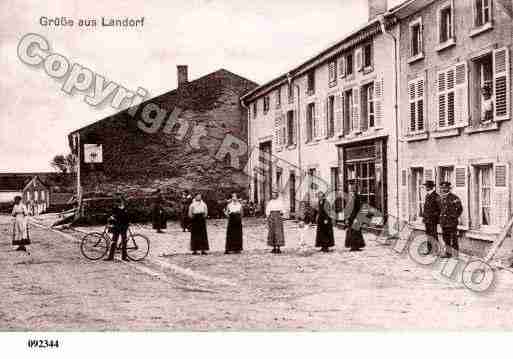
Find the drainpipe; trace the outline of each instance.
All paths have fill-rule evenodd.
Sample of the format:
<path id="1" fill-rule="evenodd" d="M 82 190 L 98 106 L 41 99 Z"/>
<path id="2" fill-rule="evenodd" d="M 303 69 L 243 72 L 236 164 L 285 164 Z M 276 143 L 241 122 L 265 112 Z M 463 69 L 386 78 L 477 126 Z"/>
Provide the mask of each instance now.
<path id="1" fill-rule="evenodd" d="M 300 89 L 299 85 L 295 84 L 294 83 L 294 87 L 297 91 L 297 139 L 296 137 L 297 145 L 297 157 L 299 173 L 299 179 L 300 179 L 299 183 L 301 182 L 302 174 L 302 168 L 301 145 L 301 136 L 300 113 Z M 287 79 L 289 87 L 292 83 L 293 79 L 290 73 L 287 73 Z M 298 212 L 300 208 L 300 203 L 297 209 Z"/>
<path id="2" fill-rule="evenodd" d="M 394 112 L 395 134 L 395 147 L 396 155 L 395 159 L 396 179 L 396 193 L 395 197 L 397 222 L 400 218 L 399 207 L 399 130 L 398 107 L 398 72 L 397 49 L 397 38 L 391 33 L 386 30 L 384 15 L 380 15 L 378 18 L 381 30 L 384 36 L 388 36 L 393 41 L 394 47 L 394 72 L 393 70 L 394 78 Z"/>
<path id="3" fill-rule="evenodd" d="M 250 181 L 248 188 L 251 189 L 251 182 L 252 174 L 251 169 L 252 171 L 251 164 L 251 152 L 252 154 L 251 147 L 251 116 L 249 108 L 244 102 L 241 98 L 240 102 L 242 107 L 246 110 L 247 116 L 247 120 L 248 124 L 247 129 L 247 169 L 248 173 L 247 174 Z M 251 190 L 249 190 L 248 197 L 249 200 L 251 200 Z"/>

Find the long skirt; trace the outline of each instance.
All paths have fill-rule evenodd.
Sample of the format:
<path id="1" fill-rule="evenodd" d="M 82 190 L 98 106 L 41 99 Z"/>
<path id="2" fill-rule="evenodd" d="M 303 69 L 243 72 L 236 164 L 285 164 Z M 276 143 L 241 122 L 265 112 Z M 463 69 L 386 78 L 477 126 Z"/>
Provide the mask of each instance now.
<path id="1" fill-rule="evenodd" d="M 209 246 L 206 225 L 206 220 L 203 214 L 196 214 L 192 216 L 191 225 L 191 251 L 204 251 L 209 250 Z"/>
<path id="2" fill-rule="evenodd" d="M 30 240 L 28 230 L 27 218 L 22 215 L 17 215 L 14 222 L 13 229 L 13 238 L 12 245 L 26 245 L 30 244 Z"/>
<path id="3" fill-rule="evenodd" d="M 281 213 L 278 211 L 271 211 L 268 220 L 268 246 L 284 246 L 285 244 L 283 224 Z"/>
<path id="4" fill-rule="evenodd" d="M 243 247 L 243 237 L 241 215 L 238 213 L 233 213 L 229 215 L 226 237 L 226 244 L 225 251 L 242 251 Z"/>
<path id="5" fill-rule="evenodd" d="M 167 227 L 166 213 L 160 208 L 158 207 L 153 209 L 152 218 L 152 225 L 153 229 L 159 230 L 168 228 Z"/>
<path id="6" fill-rule="evenodd" d="M 361 230 L 356 230 L 350 226 L 346 229 L 345 246 L 346 248 L 357 249 L 359 249 L 365 247 L 365 243 Z"/>
<path id="7" fill-rule="evenodd" d="M 334 240 L 333 227 L 332 223 L 330 219 L 327 220 L 328 223 L 324 223 L 324 219 L 319 219 L 317 224 L 317 228 L 315 246 L 325 248 L 333 247 L 335 244 Z"/>

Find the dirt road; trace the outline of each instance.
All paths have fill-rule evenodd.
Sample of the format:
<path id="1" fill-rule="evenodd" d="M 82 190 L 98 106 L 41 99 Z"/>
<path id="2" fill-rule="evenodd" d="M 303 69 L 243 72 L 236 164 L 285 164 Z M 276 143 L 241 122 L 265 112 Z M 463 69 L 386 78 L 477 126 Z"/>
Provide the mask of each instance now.
<path id="1" fill-rule="evenodd" d="M 418 265 L 406 256 L 398 254 L 368 237 L 365 251 L 349 253 L 343 246 L 343 232 L 336 229 L 337 250 L 326 255 L 313 248 L 314 229 L 310 229 L 308 248 L 302 251 L 298 249 L 296 223 L 286 223 L 287 247 L 282 255 L 269 255 L 265 242 L 266 231 L 263 221 L 252 219 L 245 220 L 245 252 L 241 255 L 224 255 L 225 221 L 209 221 L 208 226 L 212 252 L 209 256 L 192 256 L 187 252 L 189 233 L 183 233 L 177 224 L 171 222 L 166 234 L 156 235 L 147 225 L 137 229 L 151 237 L 152 248 L 149 258 L 143 263 L 89 261 L 81 256 L 78 245 L 79 232 L 70 232 L 65 235 L 32 225 L 30 255 L 14 251 L 10 243 L 10 218 L 0 216 L 0 279 L 2 290 L 0 302 L 0 329 L 5 330 L 254 330 L 400 329 L 415 328 L 449 329 L 490 328 L 511 329 L 513 325 L 512 274 L 500 271 L 495 289 L 483 295 L 471 292 L 461 284 L 443 277 L 436 268 Z"/>

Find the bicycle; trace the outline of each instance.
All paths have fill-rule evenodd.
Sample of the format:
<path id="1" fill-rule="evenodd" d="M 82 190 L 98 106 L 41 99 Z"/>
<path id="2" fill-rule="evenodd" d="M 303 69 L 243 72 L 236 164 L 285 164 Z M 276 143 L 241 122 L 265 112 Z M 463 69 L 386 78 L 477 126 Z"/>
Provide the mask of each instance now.
<path id="1" fill-rule="evenodd" d="M 101 260 L 107 253 L 109 251 L 112 240 L 111 235 L 111 225 L 107 224 L 102 232 L 92 232 L 85 235 L 81 240 L 80 249 L 83 256 L 90 260 Z M 127 233 L 127 254 L 129 258 L 134 261 L 140 261 L 146 258 L 149 252 L 150 242 L 146 236 L 137 233 L 133 233 L 129 226 Z M 117 250 L 121 250 L 121 240 L 119 240 L 119 244 L 117 246 Z"/>

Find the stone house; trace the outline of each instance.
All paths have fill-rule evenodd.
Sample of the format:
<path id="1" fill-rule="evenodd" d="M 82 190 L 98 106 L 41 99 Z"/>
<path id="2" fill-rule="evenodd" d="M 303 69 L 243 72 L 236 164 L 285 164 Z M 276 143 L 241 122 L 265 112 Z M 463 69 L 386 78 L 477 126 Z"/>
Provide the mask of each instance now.
<path id="1" fill-rule="evenodd" d="M 256 83 L 223 69 L 214 72 L 192 81 L 188 81 L 187 66 L 178 66 L 178 88 L 146 101 L 137 106 L 120 112 L 71 133 L 68 138 L 72 153 L 80 157 L 78 179 L 83 193 L 100 193 L 109 195 L 115 192 L 123 192 L 130 195 L 142 195 L 151 193 L 158 189 L 180 191 L 185 189 L 217 191 L 230 188 L 245 191 L 247 187 L 247 179 L 242 172 L 232 168 L 226 161 L 220 161 L 215 157 L 225 137 L 231 135 L 246 142 L 246 130 L 245 125 L 246 111 L 241 105 L 240 96 L 256 87 Z"/>
<path id="2" fill-rule="evenodd" d="M 397 20 L 400 30 L 400 113 L 401 125 L 400 188 L 401 218 L 409 223 L 413 228 L 422 229 L 422 208 L 424 193 L 421 183 L 429 179 L 438 184 L 444 180 L 451 181 L 454 193 L 463 201 L 464 212 L 460 220 L 460 228 L 469 242 L 479 242 L 481 246 L 494 240 L 511 216 L 511 166 L 513 159 L 513 144 L 511 116 L 511 50 L 513 39 L 512 5 L 510 1 L 490 0 L 416 0 L 406 2 L 390 11 Z"/>
<path id="3" fill-rule="evenodd" d="M 386 0 L 370 0 L 369 5 L 369 22 L 357 29 L 303 63 L 278 77 L 244 95 L 243 100 L 250 110 L 248 119 L 249 145 L 252 150 L 247 170 L 251 173 L 250 198 L 264 206 L 269 199 L 272 188 L 278 188 L 287 205 L 287 216 L 302 216 L 303 206 L 316 206 L 318 191 L 328 192 L 328 196 L 332 201 L 337 190 L 346 191 L 349 178 L 357 181 L 360 192 L 367 203 L 385 215 L 397 213 L 398 199 L 396 182 L 397 164 L 397 125 L 395 62 L 394 44 L 398 34 L 393 19 L 387 15 Z"/>

